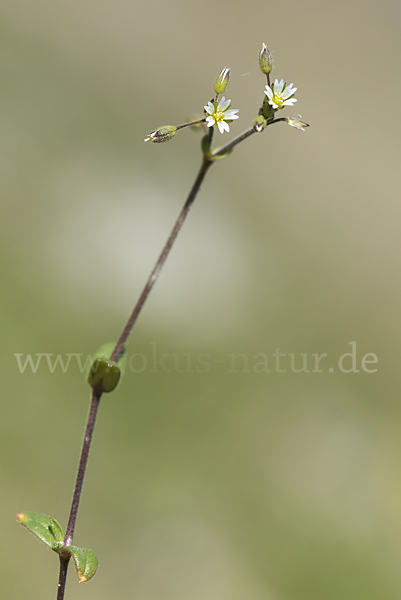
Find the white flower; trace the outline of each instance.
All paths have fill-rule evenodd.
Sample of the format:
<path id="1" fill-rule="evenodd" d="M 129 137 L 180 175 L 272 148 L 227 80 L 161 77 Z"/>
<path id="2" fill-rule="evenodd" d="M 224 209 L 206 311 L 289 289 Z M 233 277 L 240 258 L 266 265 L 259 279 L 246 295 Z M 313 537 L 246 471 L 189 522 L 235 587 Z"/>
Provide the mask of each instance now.
<path id="1" fill-rule="evenodd" d="M 204 108 L 205 112 L 210 116 L 206 116 L 206 122 L 208 127 L 218 127 L 220 133 L 230 130 L 227 121 L 231 121 L 239 118 L 236 114 L 240 109 L 229 109 L 232 100 L 225 100 L 224 95 L 219 102 L 209 102 Z"/>
<path id="2" fill-rule="evenodd" d="M 289 125 L 303 131 L 306 131 L 305 127 L 309 127 L 309 124 L 306 123 L 301 120 L 301 115 L 298 114 L 292 117 L 287 117 L 286 120 Z"/>
<path id="3" fill-rule="evenodd" d="M 267 85 L 265 87 L 265 93 L 268 98 L 269 104 L 275 109 L 279 109 L 285 106 L 293 106 L 297 100 L 292 97 L 295 93 L 297 89 L 296 87 L 294 88 L 292 83 L 287 86 L 283 79 L 279 82 L 276 78 L 274 83 L 271 87 Z"/>

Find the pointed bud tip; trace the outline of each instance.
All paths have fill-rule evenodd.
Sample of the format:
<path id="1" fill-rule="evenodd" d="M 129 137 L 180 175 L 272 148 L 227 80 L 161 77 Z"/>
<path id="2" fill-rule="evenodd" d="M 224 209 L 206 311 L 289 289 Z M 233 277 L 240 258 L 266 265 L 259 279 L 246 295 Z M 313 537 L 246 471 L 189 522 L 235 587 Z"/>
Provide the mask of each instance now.
<path id="1" fill-rule="evenodd" d="M 230 76 L 230 69 L 226 66 L 220 73 L 218 77 L 216 78 L 214 86 L 214 90 L 216 94 L 220 94 L 224 92 L 229 82 Z"/>
<path id="2" fill-rule="evenodd" d="M 259 53 L 259 63 L 260 69 L 262 73 L 267 74 L 271 73 L 271 72 L 273 68 L 273 60 L 270 52 L 267 47 L 265 43 L 262 43 L 262 47 Z"/>
<path id="3" fill-rule="evenodd" d="M 145 142 L 150 141 L 156 143 L 160 143 L 168 141 L 177 133 L 177 127 L 168 125 L 159 128 L 150 133 L 147 138 L 144 139 Z"/>

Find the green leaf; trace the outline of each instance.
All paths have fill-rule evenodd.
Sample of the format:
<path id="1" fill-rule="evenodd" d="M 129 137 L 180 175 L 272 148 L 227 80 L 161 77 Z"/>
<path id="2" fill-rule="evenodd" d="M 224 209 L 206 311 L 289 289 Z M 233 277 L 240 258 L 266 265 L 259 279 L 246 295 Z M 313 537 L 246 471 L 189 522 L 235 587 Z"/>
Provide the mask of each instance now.
<path id="1" fill-rule="evenodd" d="M 95 574 L 98 568 L 99 560 L 95 552 L 89 549 L 72 546 L 67 546 L 62 550 L 69 552 L 74 560 L 78 576 L 79 582 L 85 582 L 90 580 Z"/>
<path id="2" fill-rule="evenodd" d="M 79 580 L 79 582 L 84 582 L 90 580 L 95 574 L 97 570 L 99 562 L 96 553 L 89 549 L 72 546 L 64 547 L 64 533 L 59 523 L 54 519 L 42 513 L 30 512 L 17 514 L 17 520 L 49 547 L 56 552 L 60 554 L 69 553 L 74 560 Z"/>
<path id="3" fill-rule="evenodd" d="M 121 376 L 121 372 L 117 364 L 109 360 L 97 358 L 94 362 L 91 368 L 88 379 L 89 384 L 96 392 L 101 393 L 105 392 L 106 393 L 113 391 L 117 386 Z"/>
<path id="4" fill-rule="evenodd" d="M 23 525 L 45 544 L 53 550 L 57 552 L 59 548 L 63 545 L 64 539 L 64 533 L 59 523 L 54 519 L 42 513 L 30 512 L 17 514 L 18 521 Z"/>
<path id="5" fill-rule="evenodd" d="M 121 376 L 121 372 L 124 368 L 125 362 L 125 348 L 123 348 L 117 361 L 115 362 L 110 360 L 110 356 L 111 356 L 115 346 L 114 341 L 101 346 L 93 356 L 93 362 L 91 366 L 87 371 L 87 379 L 89 384 L 96 392 L 105 393 L 113 391 L 117 386 Z"/>

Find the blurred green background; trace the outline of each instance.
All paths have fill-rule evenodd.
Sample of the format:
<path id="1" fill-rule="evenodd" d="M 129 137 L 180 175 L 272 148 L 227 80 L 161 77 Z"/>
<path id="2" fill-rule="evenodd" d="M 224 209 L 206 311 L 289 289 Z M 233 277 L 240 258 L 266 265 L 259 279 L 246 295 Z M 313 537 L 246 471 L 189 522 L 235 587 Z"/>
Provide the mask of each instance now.
<path id="1" fill-rule="evenodd" d="M 1 8 L 0 143 L 2 294 L 1 526 L 0 597 L 39 600 L 56 597 L 58 558 L 15 522 L 15 513 L 28 510 L 46 512 L 66 526 L 90 391 L 74 359 L 66 373 L 45 367 L 20 372 L 14 354 L 87 354 L 118 336 L 200 167 L 200 133 L 182 131 L 167 146 L 142 143 L 155 126 L 180 123 L 200 112 L 212 95 L 214 78 L 225 65 L 232 67 L 228 93 L 240 116 L 222 142 L 249 126 L 263 98 L 264 79 L 256 63 L 262 41 L 267 43 L 275 59 L 274 75 L 298 86 L 296 106 L 282 114 L 300 113 L 311 126 L 306 134 L 279 124 L 237 146 L 232 155 L 212 168 L 163 273 L 143 311 L 127 350 L 132 362 L 117 392 L 102 399 L 74 541 L 99 553 L 101 566 L 93 582 L 80 586 L 71 567 L 66 599 L 207 600 L 393 600 L 401 598 L 401 412 L 399 399 L 400 347 L 400 164 L 399 71 L 401 11 L 399 1 L 343 1 L 194 3 L 115 0 L 3 0 Z M 327 354 L 320 372 L 294 373 L 285 357 L 276 370 L 273 355 L 293 353 L 299 370 L 302 355 Z M 343 373 L 337 366 L 338 357 L 350 350 L 355 341 L 358 372 Z M 378 357 L 377 372 L 364 372 L 360 359 L 370 352 Z M 256 355 L 268 355 L 270 373 L 258 372 Z M 167 371 L 151 362 L 165 352 Z M 210 368 L 197 370 L 202 353 Z M 232 354 L 243 354 L 231 369 Z"/>

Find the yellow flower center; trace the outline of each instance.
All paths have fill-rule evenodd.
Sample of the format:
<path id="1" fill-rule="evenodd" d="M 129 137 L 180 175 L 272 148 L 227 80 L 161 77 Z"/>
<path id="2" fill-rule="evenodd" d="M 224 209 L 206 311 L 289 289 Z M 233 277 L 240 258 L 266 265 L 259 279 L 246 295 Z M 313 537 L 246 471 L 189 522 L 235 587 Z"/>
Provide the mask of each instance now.
<path id="1" fill-rule="evenodd" d="M 225 113 L 222 111 L 217 110 L 217 105 L 213 113 L 213 117 L 216 122 L 216 123 L 221 121 L 224 120 Z"/>
<path id="2" fill-rule="evenodd" d="M 273 94 L 273 100 L 279 108 L 280 107 L 283 105 L 284 101 L 284 100 L 281 95 L 279 95 Z"/>

